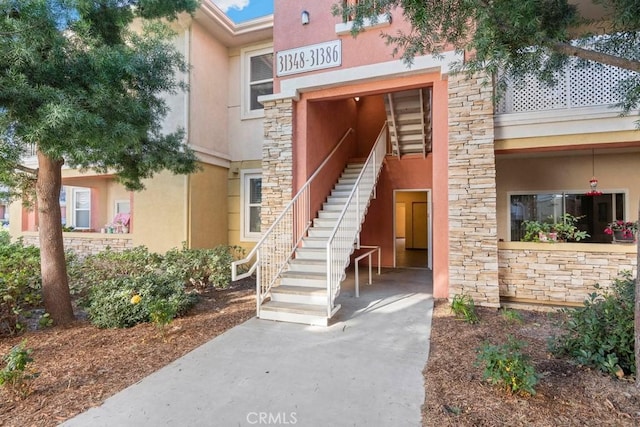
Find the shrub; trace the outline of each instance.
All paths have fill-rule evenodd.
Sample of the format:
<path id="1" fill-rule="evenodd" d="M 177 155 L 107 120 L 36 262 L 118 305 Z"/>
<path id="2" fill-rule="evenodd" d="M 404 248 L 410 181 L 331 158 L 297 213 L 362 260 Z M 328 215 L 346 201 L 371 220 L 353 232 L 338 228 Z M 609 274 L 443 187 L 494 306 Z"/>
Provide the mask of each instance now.
<path id="1" fill-rule="evenodd" d="M 451 304 L 451 309 L 457 318 L 461 318 L 468 323 L 473 324 L 480 322 L 477 314 L 473 298 L 468 295 L 458 294 L 453 297 Z"/>
<path id="2" fill-rule="evenodd" d="M 477 365 L 483 366 L 483 379 L 487 380 L 493 385 L 499 385 L 505 388 L 509 392 L 524 395 L 528 394 L 533 395 L 536 393 L 534 388 L 538 381 L 539 377 L 530 361 L 530 357 L 522 353 L 522 349 L 527 343 L 515 339 L 509 335 L 507 343 L 500 345 L 492 345 L 488 343 L 484 343 L 478 350 Z"/>
<path id="3" fill-rule="evenodd" d="M 8 354 L 3 357 L 4 367 L 0 372 L 0 386 L 6 387 L 9 392 L 20 397 L 26 397 L 31 391 L 31 384 L 32 380 L 38 377 L 39 373 L 33 371 L 26 366 L 33 362 L 31 355 L 32 350 L 25 348 L 26 342 L 22 341 L 21 343 L 13 347 Z"/>
<path id="4" fill-rule="evenodd" d="M 108 249 L 97 254 L 87 256 L 83 259 L 78 258 L 74 253 L 68 253 L 67 258 L 70 290 L 82 306 L 86 304 L 85 298 L 89 289 L 110 280 L 123 277 L 136 277 L 145 275 L 157 269 L 160 263 L 161 256 L 150 252 L 143 245 L 133 248 L 118 252 Z"/>
<path id="5" fill-rule="evenodd" d="M 0 245 L 0 336 L 13 335 L 21 331 L 23 327 L 21 321 L 26 311 L 40 304 L 41 297 L 40 253 L 38 248 L 31 246 L 24 246 L 21 240 L 7 245 Z"/>
<path id="6" fill-rule="evenodd" d="M 6 230 L 0 229 L 0 246 L 7 246 L 11 244 L 11 238 L 9 232 Z"/>
<path id="7" fill-rule="evenodd" d="M 91 322 L 100 328 L 129 327 L 151 320 L 150 309 L 158 301 L 162 300 L 171 305 L 175 316 L 184 314 L 196 302 L 196 296 L 186 291 L 180 278 L 170 274 L 164 273 L 147 272 L 141 275 L 123 276 L 110 279 L 91 287 L 89 292 L 87 310 Z"/>
<path id="8" fill-rule="evenodd" d="M 523 317 L 521 313 L 515 310 L 506 308 L 502 308 L 504 309 L 501 309 L 501 314 L 502 316 L 507 322 L 520 324 L 523 323 Z"/>
<path id="9" fill-rule="evenodd" d="M 213 249 L 189 249 L 184 246 L 181 250 L 174 248 L 166 253 L 161 264 L 161 269 L 168 272 L 173 273 L 183 278 L 185 284 L 189 284 L 198 288 L 204 288 L 210 284 L 217 288 L 226 288 L 229 284 L 231 280 L 231 264 L 239 254 L 242 254 L 244 250 L 240 247 L 234 246 L 220 245 Z"/>
<path id="10" fill-rule="evenodd" d="M 635 282 L 628 271 L 613 282 L 611 289 L 607 292 L 601 292 L 600 286 L 596 285 L 596 292 L 592 293 L 584 303 L 583 307 L 562 310 L 566 317 L 559 324 L 564 333 L 553 339 L 550 346 L 552 351 L 558 355 L 568 355 L 580 364 L 597 368 L 604 372 L 620 377 L 629 374 L 635 374 L 634 335 L 634 302 Z"/>

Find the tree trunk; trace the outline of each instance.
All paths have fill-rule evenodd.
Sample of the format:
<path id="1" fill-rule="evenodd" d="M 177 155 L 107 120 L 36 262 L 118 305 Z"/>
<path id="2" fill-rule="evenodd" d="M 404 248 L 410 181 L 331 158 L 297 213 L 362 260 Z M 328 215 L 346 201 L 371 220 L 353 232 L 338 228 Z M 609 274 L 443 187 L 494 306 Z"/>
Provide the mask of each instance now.
<path id="1" fill-rule="evenodd" d="M 636 375 L 635 384 L 638 389 L 640 389 L 640 237 L 638 241 L 637 264 L 636 269 L 635 298 L 635 303 L 634 316 L 635 320 L 634 324 L 635 338 L 635 357 Z M 640 222 L 640 207 L 639 205 L 638 219 Z"/>
<path id="2" fill-rule="evenodd" d="M 62 180 L 61 171 L 63 159 L 53 159 L 38 150 L 37 154 L 39 167 L 36 188 L 37 203 L 39 223 L 39 235 L 41 259 L 42 290 L 45 309 L 49 314 L 54 323 L 58 325 L 66 324 L 74 320 L 67 274 L 62 231 L 61 212 L 59 200 Z"/>

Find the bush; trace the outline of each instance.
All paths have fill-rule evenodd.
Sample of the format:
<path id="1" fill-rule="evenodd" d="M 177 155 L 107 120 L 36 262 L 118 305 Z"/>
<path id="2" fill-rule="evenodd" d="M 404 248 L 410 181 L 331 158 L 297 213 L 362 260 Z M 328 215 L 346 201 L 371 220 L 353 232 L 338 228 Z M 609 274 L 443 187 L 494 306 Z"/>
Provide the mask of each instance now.
<path id="1" fill-rule="evenodd" d="M 508 392 L 525 395 L 528 394 L 533 395 L 536 393 L 534 388 L 538 381 L 538 375 L 530 361 L 530 357 L 522 353 L 522 349 L 527 343 L 515 339 L 510 335 L 506 344 L 498 345 L 492 345 L 488 343 L 484 343 L 480 349 L 476 364 L 483 366 L 483 379 L 487 380 L 493 385 L 500 385 L 505 388 Z"/>
<path id="2" fill-rule="evenodd" d="M 11 238 L 9 232 L 6 230 L 0 229 L 0 246 L 6 246 L 10 245 L 11 241 Z"/>
<path id="3" fill-rule="evenodd" d="M 128 327 L 151 320 L 150 309 L 154 307 L 157 301 L 164 301 L 171 306 L 171 312 L 178 316 L 184 314 L 196 301 L 196 296 L 186 291 L 180 278 L 170 274 L 152 272 L 140 275 L 117 277 L 91 287 L 89 293 L 87 311 L 91 322 L 101 328 Z"/>
<path id="4" fill-rule="evenodd" d="M 468 295 L 458 294 L 454 296 L 454 297 L 451 303 L 451 309 L 457 318 L 463 318 L 467 323 L 474 324 L 479 322 L 478 314 L 477 315 L 473 298 Z"/>
<path id="5" fill-rule="evenodd" d="M 31 384 L 32 380 L 38 377 L 39 373 L 33 371 L 26 366 L 33 362 L 31 355 L 32 350 L 25 348 L 26 342 L 24 341 L 13 347 L 8 354 L 3 357 L 4 367 L 0 372 L 0 385 L 6 388 L 10 393 L 23 398 L 29 395 L 31 391 Z"/>
<path id="6" fill-rule="evenodd" d="M 204 288 L 210 284 L 217 288 L 226 288 L 229 284 L 231 280 L 231 263 L 244 251 L 241 247 L 221 245 L 213 249 L 189 249 L 185 247 L 179 250 L 175 248 L 166 253 L 161 264 L 161 269 L 168 272 L 173 273 L 183 278 L 185 284 L 189 284 L 198 288 Z"/>
<path id="7" fill-rule="evenodd" d="M 11 244 L 0 244 L 0 336 L 13 335 L 21 331 L 24 327 L 21 322 L 26 311 L 39 305 L 41 300 L 40 252 L 38 248 L 31 246 L 25 246 L 20 240 Z"/>
<path id="8" fill-rule="evenodd" d="M 630 374 L 635 375 L 634 334 L 634 302 L 635 282 L 628 271 L 613 282 L 610 291 L 599 293 L 600 287 L 596 285 L 597 291 L 591 294 L 582 307 L 571 309 L 564 309 L 565 318 L 561 321 L 560 326 L 564 331 L 562 335 L 554 338 L 551 344 L 551 350 L 558 355 L 567 355 L 583 365 L 594 367 L 604 372 L 620 377 Z"/>
<path id="9" fill-rule="evenodd" d="M 87 256 L 83 259 L 78 258 L 74 253 L 67 253 L 67 267 L 69 278 L 69 283 L 72 294 L 84 305 L 84 298 L 90 288 L 112 279 L 123 277 L 136 277 L 144 275 L 157 269 L 162 258 L 159 254 L 149 252 L 145 246 L 140 246 L 118 252 L 108 249 L 97 254 Z"/>

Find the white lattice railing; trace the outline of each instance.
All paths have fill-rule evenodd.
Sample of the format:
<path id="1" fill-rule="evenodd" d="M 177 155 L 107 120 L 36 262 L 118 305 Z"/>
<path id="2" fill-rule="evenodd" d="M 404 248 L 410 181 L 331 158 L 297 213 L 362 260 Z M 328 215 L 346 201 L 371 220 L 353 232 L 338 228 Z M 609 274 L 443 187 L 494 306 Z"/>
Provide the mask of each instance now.
<path id="1" fill-rule="evenodd" d="M 257 304 L 257 313 L 260 314 L 260 306 L 276 282 L 279 276 L 285 269 L 289 260 L 305 235 L 311 224 L 310 212 L 311 186 L 314 181 L 348 137 L 354 131 L 351 127 L 345 133 L 335 147 L 323 162 L 284 209 L 253 249 L 244 259 L 233 262 L 231 268 L 233 282 L 247 277 L 256 272 Z M 240 274 L 239 269 L 245 268 L 250 265 L 246 272 Z"/>
<path id="2" fill-rule="evenodd" d="M 522 113 L 599 106 L 616 105 L 620 100 L 615 88 L 618 82 L 631 76 L 633 72 L 615 67 L 604 65 L 595 65 L 583 67 L 576 67 L 575 62 L 571 62 L 561 71 L 556 73 L 557 85 L 549 86 L 532 76 L 526 76 L 522 82 L 509 82 L 506 91 L 497 106 L 495 114 Z"/>
<path id="3" fill-rule="evenodd" d="M 372 150 L 369 155 L 362 170 L 357 179 L 338 220 L 327 242 L 327 316 L 331 318 L 335 305 L 335 301 L 340 291 L 340 283 L 344 278 L 345 270 L 349 263 L 351 254 L 354 249 L 354 243 L 358 244 L 361 225 L 366 214 L 370 199 L 375 196 L 375 190 L 378 177 L 386 153 L 387 139 L 387 126 L 385 125 L 380 132 Z"/>

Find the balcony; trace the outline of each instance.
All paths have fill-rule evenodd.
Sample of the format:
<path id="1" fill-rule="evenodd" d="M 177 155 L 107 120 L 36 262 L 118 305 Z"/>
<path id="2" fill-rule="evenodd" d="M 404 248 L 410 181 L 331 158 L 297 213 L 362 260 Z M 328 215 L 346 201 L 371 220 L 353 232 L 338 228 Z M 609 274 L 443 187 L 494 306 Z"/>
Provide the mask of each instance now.
<path id="1" fill-rule="evenodd" d="M 614 106 L 621 100 L 615 90 L 618 82 L 632 75 L 632 72 L 611 66 L 595 65 L 582 67 L 571 64 L 556 75 L 557 81 L 556 86 L 548 86 L 534 77 L 528 75 L 523 82 L 510 82 L 504 95 L 496 106 L 495 115 L 496 139 L 520 138 L 633 130 L 638 116 L 633 112 L 627 117 L 620 117 L 620 110 Z"/>

